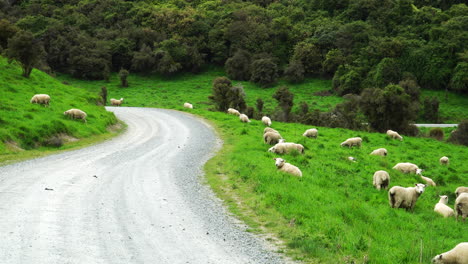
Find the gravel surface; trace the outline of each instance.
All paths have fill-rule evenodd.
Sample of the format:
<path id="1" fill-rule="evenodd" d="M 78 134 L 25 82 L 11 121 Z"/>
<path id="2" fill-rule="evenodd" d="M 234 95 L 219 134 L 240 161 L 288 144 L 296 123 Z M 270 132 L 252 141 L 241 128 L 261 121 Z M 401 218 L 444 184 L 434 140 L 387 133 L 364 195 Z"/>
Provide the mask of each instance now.
<path id="1" fill-rule="evenodd" d="M 120 107 L 107 108 L 128 124 L 128 131 L 115 139 L 87 148 L 0 167 L 0 263 L 48 263 L 113 263 L 285 263 L 281 257 L 269 251 L 266 241 L 245 231 L 245 227 L 227 213 L 221 202 L 203 182 L 201 167 L 220 144 L 212 129 L 195 117 L 175 111 L 157 109 Z"/>

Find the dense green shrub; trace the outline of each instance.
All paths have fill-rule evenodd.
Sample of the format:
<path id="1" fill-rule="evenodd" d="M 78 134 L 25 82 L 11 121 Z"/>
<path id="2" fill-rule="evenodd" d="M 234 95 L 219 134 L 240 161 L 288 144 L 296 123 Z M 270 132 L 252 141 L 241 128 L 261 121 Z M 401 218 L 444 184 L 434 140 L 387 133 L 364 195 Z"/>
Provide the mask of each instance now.
<path id="1" fill-rule="evenodd" d="M 229 78 L 236 80 L 240 80 L 247 81 L 249 80 L 251 75 L 250 70 L 250 58 L 251 56 L 247 51 L 243 50 L 238 50 L 234 55 L 234 56 L 228 59 L 225 64 L 225 70 Z"/>
<path id="2" fill-rule="evenodd" d="M 33 69 L 33 67 L 37 67 L 45 53 L 42 44 L 35 38 L 31 32 L 21 30 L 14 35 L 8 39 L 8 48 L 6 52 L 7 57 L 11 60 L 16 60 L 21 65 L 23 73 L 21 74 L 28 79 Z"/>
<path id="3" fill-rule="evenodd" d="M 429 137 L 434 138 L 440 141 L 444 139 L 444 131 L 440 128 L 431 128 L 429 132 Z"/>
<path id="4" fill-rule="evenodd" d="M 263 87 L 267 87 L 271 86 L 276 83 L 278 76 L 278 72 L 277 65 L 272 58 L 262 58 L 253 61 L 251 68 L 251 77 L 250 81 L 258 84 Z"/>
<path id="5" fill-rule="evenodd" d="M 291 92 L 289 90 L 286 86 L 280 86 L 275 92 L 275 93 L 271 96 L 278 101 L 278 105 L 282 110 L 283 117 L 282 120 L 285 121 L 289 121 L 291 111 L 294 104 L 293 99 L 294 101 L 294 94 Z"/>
<path id="6" fill-rule="evenodd" d="M 425 120 L 436 123 L 439 122 L 439 101 L 436 97 L 428 98 L 430 97 L 425 97 L 423 103 L 423 111 L 422 115 L 424 119 Z"/>
<path id="7" fill-rule="evenodd" d="M 449 142 L 450 142 L 463 145 L 468 146 L 468 120 L 464 120 L 458 125 L 457 129 L 452 132 L 449 138 Z"/>
<path id="8" fill-rule="evenodd" d="M 298 83 L 303 81 L 304 79 L 304 67 L 300 61 L 291 61 L 289 65 L 285 68 L 284 75 L 286 80 L 292 83 Z"/>
<path id="9" fill-rule="evenodd" d="M 119 75 L 121 86 L 124 87 L 128 87 L 128 82 L 127 78 L 129 74 L 128 70 L 122 69 L 119 71 Z"/>

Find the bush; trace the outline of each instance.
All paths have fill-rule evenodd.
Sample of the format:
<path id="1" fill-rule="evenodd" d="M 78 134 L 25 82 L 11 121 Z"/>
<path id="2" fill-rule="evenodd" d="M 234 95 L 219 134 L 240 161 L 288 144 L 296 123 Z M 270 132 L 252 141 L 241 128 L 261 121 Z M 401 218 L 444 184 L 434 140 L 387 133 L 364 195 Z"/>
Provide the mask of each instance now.
<path id="1" fill-rule="evenodd" d="M 251 69 L 252 74 L 250 81 L 258 84 L 263 87 L 267 87 L 271 86 L 276 82 L 278 77 L 277 70 L 277 65 L 272 59 L 268 58 L 257 59 L 257 60 L 253 61 Z"/>
<path id="2" fill-rule="evenodd" d="M 430 129 L 429 133 L 429 137 L 434 138 L 440 141 L 444 139 L 444 133 L 442 129 L 440 128 L 434 128 Z"/>
<path id="3" fill-rule="evenodd" d="M 129 72 L 127 70 L 123 69 L 122 68 L 119 72 L 120 82 L 121 80 L 121 86 L 124 87 L 128 87 L 128 83 L 127 78 L 129 74 Z"/>
<path id="4" fill-rule="evenodd" d="M 231 82 L 228 78 L 224 77 L 219 77 L 215 79 L 214 78 L 213 84 L 212 95 L 209 96 L 209 99 L 216 105 L 216 109 L 219 111 L 225 112 L 229 107 L 229 92 L 232 87 L 232 83 Z"/>
<path id="5" fill-rule="evenodd" d="M 261 98 L 258 98 L 256 101 L 256 107 L 258 112 L 261 113 L 263 112 L 264 102 Z"/>
<path id="6" fill-rule="evenodd" d="M 439 100 L 435 97 L 431 98 L 427 97 L 426 96 L 423 102 L 423 111 L 422 115 L 425 120 L 431 122 L 437 123 L 439 120 Z"/>
<path id="7" fill-rule="evenodd" d="M 250 59 L 251 55 L 246 51 L 242 50 L 238 50 L 234 55 L 234 56 L 228 59 L 225 64 L 225 69 L 227 74 L 229 78 L 236 80 L 241 80 L 245 81 L 249 80 L 251 75 L 250 70 L 250 63 L 251 63 Z"/>
<path id="8" fill-rule="evenodd" d="M 248 106 L 245 111 L 245 113 L 248 117 L 253 118 L 255 114 L 255 111 L 253 107 L 249 106 Z"/>
<path id="9" fill-rule="evenodd" d="M 452 132 L 448 141 L 453 143 L 468 146 L 468 120 L 463 120 L 458 126 L 458 128 Z"/>
<path id="10" fill-rule="evenodd" d="M 103 106 L 104 105 L 108 104 L 107 103 L 107 89 L 104 85 L 103 87 L 102 85 L 101 90 L 100 94 L 99 94 L 102 99 Z"/>
<path id="11" fill-rule="evenodd" d="M 420 131 L 418 127 L 416 125 L 412 124 L 408 125 L 407 124 L 406 128 L 402 129 L 402 134 L 409 136 L 416 137 L 420 135 Z"/>
<path id="12" fill-rule="evenodd" d="M 286 86 L 282 86 L 271 96 L 278 101 L 279 106 L 282 110 L 283 114 L 283 118 L 284 122 L 289 120 L 291 110 L 294 104 L 293 102 L 294 98 L 294 94 L 291 92 L 289 90 Z"/>
<path id="13" fill-rule="evenodd" d="M 300 61 L 292 61 L 287 67 L 284 72 L 285 79 L 289 82 L 294 83 L 299 83 L 303 81 L 304 79 L 304 71 L 305 73 L 304 67 Z"/>

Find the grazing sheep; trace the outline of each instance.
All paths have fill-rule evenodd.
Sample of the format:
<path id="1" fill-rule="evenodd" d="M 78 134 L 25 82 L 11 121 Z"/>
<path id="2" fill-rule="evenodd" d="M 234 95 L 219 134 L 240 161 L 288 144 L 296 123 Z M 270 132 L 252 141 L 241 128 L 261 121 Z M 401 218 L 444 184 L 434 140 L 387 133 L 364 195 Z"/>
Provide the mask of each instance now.
<path id="1" fill-rule="evenodd" d="M 263 137 L 264 143 L 268 144 L 273 145 L 277 144 L 282 138 L 280 134 L 278 133 L 272 132 L 268 132 L 263 135 Z"/>
<path id="2" fill-rule="evenodd" d="M 317 138 L 318 134 L 318 130 L 314 128 L 306 130 L 303 134 L 304 137 L 308 137 Z"/>
<path id="3" fill-rule="evenodd" d="M 228 114 L 236 115 L 239 116 L 240 114 L 241 113 L 237 110 L 233 108 L 229 108 L 227 111 Z"/>
<path id="4" fill-rule="evenodd" d="M 424 181 L 426 181 L 427 184 L 432 186 L 436 186 L 436 183 L 431 179 L 422 175 L 422 171 L 424 170 L 418 168 L 416 171 L 416 174 L 420 176 Z"/>
<path id="5" fill-rule="evenodd" d="M 280 158 L 272 158 L 275 160 L 275 164 L 278 169 L 284 172 L 300 177 L 302 177 L 302 173 L 300 169 L 297 167 L 289 163 L 286 163 L 284 159 Z"/>
<path id="6" fill-rule="evenodd" d="M 357 161 L 356 158 L 355 158 L 351 156 L 349 156 L 348 159 L 349 161 L 356 162 Z"/>
<path id="7" fill-rule="evenodd" d="M 448 206 L 447 205 L 448 201 L 448 197 L 447 195 L 443 195 L 438 197 L 440 197 L 440 198 L 439 202 L 435 205 L 434 210 L 437 214 L 438 213 L 444 217 L 449 217 L 454 216 L 454 210 Z"/>
<path id="8" fill-rule="evenodd" d="M 303 145 L 294 143 L 279 143 L 269 149 L 268 151 L 273 153 L 282 154 L 288 153 L 293 150 L 297 150 L 298 152 L 302 154 L 304 152 L 304 148 Z"/>
<path id="9" fill-rule="evenodd" d="M 241 122 L 247 123 L 251 122 L 248 117 L 248 116 L 244 114 L 240 114 L 240 115 L 239 117 Z"/>
<path id="10" fill-rule="evenodd" d="M 268 132 L 274 132 L 278 134 L 280 134 L 278 131 L 270 127 L 265 127 L 263 134 L 266 134 Z"/>
<path id="11" fill-rule="evenodd" d="M 185 108 L 193 109 L 193 105 L 187 102 L 185 102 L 183 106 Z"/>
<path id="12" fill-rule="evenodd" d="M 419 169 L 417 165 L 410 163 L 398 163 L 392 168 L 398 170 L 404 173 L 416 173 L 417 169 Z"/>
<path id="13" fill-rule="evenodd" d="M 465 187 L 462 186 L 458 187 L 455 191 L 456 197 L 457 197 L 462 193 L 468 193 L 468 187 Z"/>
<path id="14" fill-rule="evenodd" d="M 385 189 L 388 187 L 390 179 L 389 173 L 383 170 L 378 170 L 380 171 L 376 171 L 373 176 L 373 184 L 376 189 L 380 191 L 381 189 Z"/>
<path id="15" fill-rule="evenodd" d="M 432 263 L 443 264 L 468 264 L 468 242 L 462 242 L 457 245 L 451 250 L 444 253 L 442 253 L 436 256 L 432 259 Z"/>
<path id="16" fill-rule="evenodd" d="M 401 141 L 404 139 L 395 131 L 391 130 L 387 130 L 386 134 L 391 138 L 394 139 L 399 139 Z"/>
<path id="17" fill-rule="evenodd" d="M 359 137 L 355 137 L 353 138 L 349 138 L 345 141 L 340 144 L 341 147 L 346 146 L 350 147 L 351 148 L 353 146 L 359 146 L 360 148 L 362 141 L 363 140 Z"/>
<path id="18" fill-rule="evenodd" d="M 391 188 L 388 192 L 389 203 L 392 208 L 404 208 L 408 211 L 409 210 L 413 211 L 416 202 L 420 195 L 424 192 L 425 184 L 418 183 L 413 187 L 409 187 L 405 188 L 400 186 L 395 186 Z"/>
<path id="19" fill-rule="evenodd" d="M 387 150 L 384 148 L 381 148 L 377 149 L 371 152 L 370 155 L 386 156 L 387 156 Z"/>
<path id="20" fill-rule="evenodd" d="M 266 116 L 263 116 L 262 119 L 262 123 L 266 125 L 267 126 L 271 126 L 272 123 L 270 118 Z"/>
<path id="21" fill-rule="evenodd" d="M 31 98 L 30 103 L 43 104 L 47 106 L 49 105 L 50 101 L 50 96 L 46 94 L 36 94 Z"/>
<path id="22" fill-rule="evenodd" d="M 64 115 L 70 116 L 73 119 L 82 119 L 86 124 L 87 120 L 86 119 L 87 115 L 84 111 L 77 109 L 70 109 L 66 111 L 65 110 Z"/>
<path id="23" fill-rule="evenodd" d="M 456 218 L 458 222 L 458 217 L 461 216 L 464 222 L 468 214 L 468 193 L 461 193 L 456 199 L 454 209 L 456 213 Z"/>
<path id="24" fill-rule="evenodd" d="M 445 156 L 444 156 L 439 159 L 441 160 L 439 160 L 441 165 L 448 165 L 449 163 L 449 158 Z"/>
<path id="25" fill-rule="evenodd" d="M 122 98 L 119 100 L 112 98 L 111 100 L 110 98 L 111 105 L 114 106 L 119 106 L 123 103 L 124 99 L 125 98 Z"/>

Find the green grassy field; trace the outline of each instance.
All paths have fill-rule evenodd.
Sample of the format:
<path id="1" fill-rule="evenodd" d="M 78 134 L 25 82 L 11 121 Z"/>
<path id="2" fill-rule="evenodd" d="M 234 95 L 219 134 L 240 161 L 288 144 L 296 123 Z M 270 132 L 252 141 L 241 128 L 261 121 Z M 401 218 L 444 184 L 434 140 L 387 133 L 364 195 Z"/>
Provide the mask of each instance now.
<path id="1" fill-rule="evenodd" d="M 8 64 L 6 59 L 0 57 L 0 89 L 1 93 L 0 102 L 0 163 L 12 160 L 30 158 L 57 150 L 68 149 L 91 144 L 115 135 L 108 130 L 109 125 L 116 124 L 117 120 L 113 113 L 107 112 L 103 106 L 96 106 L 98 96 L 81 89 L 66 85 L 42 72 L 35 69 L 29 79 L 21 77 L 21 69 L 15 64 Z M 87 123 L 77 120 L 69 119 L 62 113 L 71 108 L 78 108 L 83 110 L 88 114 Z M 40 93 L 45 93 L 51 96 L 50 107 L 30 103 L 31 97 Z M 64 136 L 73 141 L 58 148 L 50 146 L 49 140 L 56 135 Z M 84 140 L 74 141 L 74 140 L 87 138 Z"/>
<path id="2" fill-rule="evenodd" d="M 131 77 L 129 88 L 120 88 L 114 76 L 110 83 L 80 81 L 61 77 L 74 85 L 85 87 L 96 94 L 103 84 L 109 88 L 109 97 L 126 98 L 124 106 L 164 107 L 190 112 L 206 118 L 214 125 L 224 142 L 223 149 L 206 164 L 207 181 L 233 213 L 250 225 L 252 232 L 271 233 L 283 243 L 282 251 L 307 263 L 427 263 L 438 253 L 444 252 L 468 238 L 468 227 L 466 223 L 456 222 L 454 218 L 445 219 L 433 212 L 433 207 L 439 200 L 438 195 L 449 195 L 449 205 L 453 207 L 455 187 L 467 184 L 468 165 L 465 161 L 468 154 L 466 147 L 449 144 L 426 138 L 405 137 L 403 142 L 391 140 L 382 134 L 319 127 L 319 139 L 308 139 L 301 136 L 308 127 L 304 125 L 273 122 L 272 127 L 278 130 L 287 141 L 301 143 L 306 147 L 305 154 L 281 155 L 289 162 L 300 167 L 304 176 L 300 179 L 277 171 L 272 158 L 279 156 L 267 152 L 269 146 L 262 143 L 263 124 L 255 120 L 248 124 L 240 123 L 237 117 L 217 112 L 208 111 L 207 96 L 210 92 L 212 79 L 220 75 L 217 71 L 201 75 L 182 75 L 175 81 L 156 78 Z M 391 177 L 390 185 L 411 186 L 422 180 L 413 174 L 406 175 L 390 169 L 398 162 L 412 162 L 425 169 L 424 175 L 433 179 L 438 187 L 428 187 L 417 203 L 414 212 L 390 208 L 386 191 L 378 191 L 372 187 L 372 176 L 375 171 L 383 169 L 389 172 Z M 362 148 L 341 148 L 339 144 L 347 138 L 360 135 L 364 140 Z M 261 93 L 271 94 L 275 89 L 262 89 L 245 85 L 249 104 Z M 340 100 L 334 97 L 316 98 L 311 96 L 313 100 L 324 109 Z M 390 152 L 387 157 L 369 156 L 370 151 L 384 146 Z M 438 161 L 444 154 L 451 159 L 450 167 L 441 166 Z M 316 87 L 309 83 L 313 91 L 325 90 L 327 85 L 319 81 Z M 184 101 L 193 103 L 196 109 L 188 110 L 181 107 Z M 349 155 L 357 158 L 356 164 L 346 160 Z M 273 99 L 268 106 L 273 109 Z"/>

